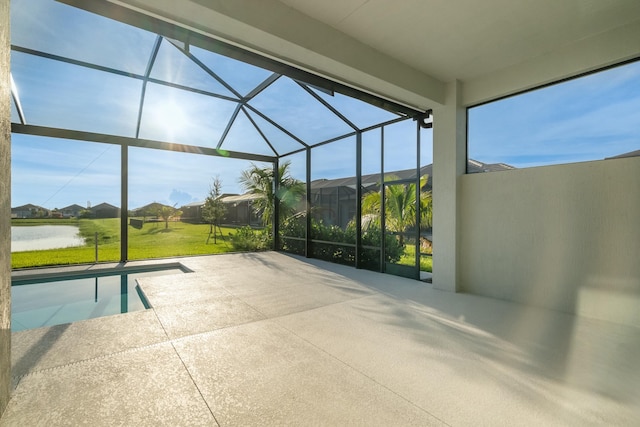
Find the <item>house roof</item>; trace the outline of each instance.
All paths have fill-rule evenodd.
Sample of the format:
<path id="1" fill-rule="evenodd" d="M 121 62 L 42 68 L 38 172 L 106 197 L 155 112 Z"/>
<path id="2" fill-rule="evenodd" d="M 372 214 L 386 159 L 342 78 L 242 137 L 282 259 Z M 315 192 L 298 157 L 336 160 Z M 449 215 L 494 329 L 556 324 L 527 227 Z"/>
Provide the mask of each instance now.
<path id="1" fill-rule="evenodd" d="M 100 209 L 119 209 L 119 208 L 108 203 L 104 202 L 97 205 L 91 207 L 90 210 L 93 211 Z"/>
<path id="2" fill-rule="evenodd" d="M 246 194 L 238 195 L 234 195 L 222 197 L 219 199 L 224 203 L 235 203 L 255 200 L 261 197 L 260 195 L 251 193 L 244 193 Z"/>
<path id="3" fill-rule="evenodd" d="M 355 189 L 356 181 L 356 177 L 345 177 L 347 178 L 327 179 L 319 179 L 311 182 L 311 188 L 314 189 L 333 188 L 338 187 L 349 187 Z M 391 175 L 395 177 L 399 180 L 410 179 L 415 177 L 415 169 L 408 169 L 406 170 L 392 171 L 384 173 L 387 177 Z M 378 185 L 380 181 L 380 174 L 367 174 L 362 176 L 361 181 L 363 186 L 366 187 Z M 420 172 L 420 176 L 429 175 L 429 186 L 431 182 L 432 172 L 432 164 L 421 167 Z"/>
<path id="4" fill-rule="evenodd" d="M 205 201 L 197 201 L 187 204 L 183 205 L 182 208 L 195 207 L 199 207 L 204 205 Z"/>
<path id="5" fill-rule="evenodd" d="M 77 204 L 73 204 L 68 206 L 67 206 L 60 209 L 61 211 L 68 210 L 80 210 L 84 209 L 84 207 Z"/>
<path id="6" fill-rule="evenodd" d="M 609 159 L 625 158 L 632 157 L 636 157 L 640 156 L 640 150 L 636 150 L 631 152 L 621 154 L 616 156 L 606 158 Z"/>
<path id="7" fill-rule="evenodd" d="M 48 210 L 45 208 L 37 205 L 31 204 L 26 204 L 24 205 L 12 208 L 10 209 L 13 210 L 18 211 L 35 209 L 37 210 L 39 209 L 44 210 Z"/>
<path id="8" fill-rule="evenodd" d="M 474 173 L 491 172 L 509 170 L 517 169 L 510 165 L 503 163 L 484 163 L 473 159 L 469 159 L 467 166 L 467 173 Z"/>
<path id="9" fill-rule="evenodd" d="M 131 209 L 134 211 L 154 209 L 157 209 L 163 207 L 169 207 L 171 206 L 167 205 L 157 202 L 153 202 L 135 209 Z"/>
<path id="10" fill-rule="evenodd" d="M 347 187 L 355 189 L 356 177 L 346 177 L 348 178 L 326 179 L 312 180 L 311 185 L 312 190 L 328 188 Z M 470 159 L 468 163 L 468 173 L 472 173 L 515 169 L 514 167 L 503 163 L 489 164 Z M 415 169 L 408 169 L 405 170 L 385 172 L 385 176 L 394 176 L 400 180 L 415 178 Z M 362 184 L 365 188 L 379 185 L 380 181 L 380 174 L 370 174 L 362 176 Z M 428 175 L 429 178 L 426 185 L 427 188 L 431 188 L 433 184 L 433 165 L 429 164 L 420 168 L 420 176 Z"/>

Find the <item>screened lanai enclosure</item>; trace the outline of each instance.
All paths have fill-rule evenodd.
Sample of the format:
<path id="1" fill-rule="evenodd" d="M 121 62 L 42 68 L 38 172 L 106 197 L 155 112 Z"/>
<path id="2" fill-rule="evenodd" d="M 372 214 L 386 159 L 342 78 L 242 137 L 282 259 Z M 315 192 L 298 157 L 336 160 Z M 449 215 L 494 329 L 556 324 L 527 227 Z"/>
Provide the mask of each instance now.
<path id="1" fill-rule="evenodd" d="M 17 236 L 28 227 L 79 227 L 81 237 L 73 249 L 45 245 L 20 249 L 18 241 L 12 241 L 12 256 L 36 259 L 30 266 L 126 260 L 234 251 L 233 235 L 257 233 L 268 240 L 269 248 L 373 270 L 419 278 L 421 270 L 431 271 L 432 118 L 429 112 L 421 112 L 300 69 L 107 2 L 35 0 L 11 0 L 12 155 L 12 234 Z M 219 201 L 225 214 L 214 222 L 222 237 L 215 245 L 210 238 L 214 226 L 204 213 L 207 198 Z M 186 234 L 195 235 L 199 244 L 184 243 Z M 212 183 L 217 182 L 220 190 L 211 198 Z M 41 242 L 57 236 L 32 238 Z M 175 248 L 158 253 L 155 248 Z"/>

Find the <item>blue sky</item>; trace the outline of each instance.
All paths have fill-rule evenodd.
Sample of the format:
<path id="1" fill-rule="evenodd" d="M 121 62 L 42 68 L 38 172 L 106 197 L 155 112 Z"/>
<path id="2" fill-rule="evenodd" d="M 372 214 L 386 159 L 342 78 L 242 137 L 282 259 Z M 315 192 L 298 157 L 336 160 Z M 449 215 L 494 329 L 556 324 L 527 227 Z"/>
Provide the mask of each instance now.
<path id="1" fill-rule="evenodd" d="M 140 80 L 13 51 L 12 72 L 28 124 L 135 137 L 142 87 Z M 92 205 L 104 202 L 120 206 L 120 150 L 119 146 L 13 134 L 12 207 L 30 203 L 59 209 L 71 204 Z M 12 4 L 12 44 L 142 75 L 156 39 L 155 35 L 48 0 L 15 0 Z M 205 199 L 214 176 L 220 177 L 225 193 L 242 193 L 238 180 L 241 171 L 251 166 L 251 162 L 231 159 L 131 148 L 129 155 L 129 207 L 134 208 L 153 202 L 180 205 Z M 146 87 L 139 132 L 141 138 L 216 148 L 236 107 L 236 102 L 148 82 Z M 273 73 L 194 47 L 189 51 L 227 82 L 234 90 L 223 86 L 167 41 L 163 39 L 150 76 L 154 78 L 233 98 L 247 94 Z M 253 106 L 309 145 L 350 132 L 351 128 L 292 80 L 280 78 L 250 102 Z M 221 147 L 227 150 L 274 156 L 272 150 L 249 120 L 254 121 L 279 153 L 288 153 L 304 146 L 258 115 L 240 113 Z M 351 176 L 355 175 L 355 138 L 316 149 L 313 156 L 313 179 Z M 362 128 L 398 117 L 390 113 L 341 95 L 330 96 L 311 89 Z M 389 147 L 415 138 L 415 123 L 410 122 L 392 126 L 388 131 Z M 291 173 L 298 179 L 305 179 L 305 153 L 282 160 L 292 160 Z M 388 167 L 407 168 L 406 152 L 391 150 L 388 157 Z M 19 120 L 14 110 L 12 121 Z"/>
<path id="2" fill-rule="evenodd" d="M 120 146 L 106 144 L 99 144 L 14 134 L 12 138 L 12 207 L 30 203 L 51 209 L 64 207 L 73 204 L 84 206 L 106 202 L 120 207 Z M 129 148 L 129 208 L 135 208 L 154 202 L 180 206 L 191 202 L 203 200 L 206 196 L 213 179 L 217 176 L 222 180 L 224 192 L 237 193 L 241 190 L 237 180 L 240 171 L 251 166 L 248 161 L 138 148 Z M 257 166 L 269 166 L 264 163 L 254 162 Z"/>
<path id="3" fill-rule="evenodd" d="M 469 157 L 488 163 L 503 162 L 520 168 L 527 167 L 603 159 L 640 149 L 640 67 L 640 62 L 635 62 L 474 108 L 469 110 L 469 132 L 468 145 Z"/>
<path id="4" fill-rule="evenodd" d="M 599 159 L 640 149 L 640 66 L 638 62 L 485 105 L 469 110 L 469 157 L 488 163 L 502 162 L 521 167 Z M 139 80 L 12 51 L 12 73 L 29 124 L 135 137 L 142 84 Z M 105 202 L 120 206 L 120 146 L 13 134 L 12 151 L 12 207 L 30 203 L 57 209 L 75 203 L 83 205 Z M 49 0 L 12 0 L 12 43 L 22 46 L 143 75 L 156 35 Z M 154 201 L 178 206 L 205 198 L 213 177 L 220 177 L 224 193 L 242 193 L 238 180 L 241 171 L 251 166 L 249 161 L 131 148 L 129 156 L 129 208 L 135 208 Z M 216 148 L 237 104 L 231 101 L 151 83 L 146 88 L 138 137 Z M 150 77 L 230 97 L 245 95 L 272 73 L 192 46 L 191 53 L 231 85 L 237 94 L 220 84 L 164 39 Z M 350 128 L 290 79 L 280 78 L 249 103 L 309 144 L 350 132 Z M 355 172 L 355 138 L 351 137 L 313 150 L 312 179 L 353 176 Z M 415 122 L 408 121 L 385 128 L 385 172 L 415 167 Z M 361 128 L 394 118 L 393 114 L 338 94 L 331 96 L 311 89 Z M 228 150 L 274 155 L 245 114 L 240 112 L 222 147 Z M 301 148 L 300 143 L 255 114 L 249 114 L 280 154 Z M 380 130 L 374 130 L 363 135 L 363 174 L 380 172 Z M 421 165 L 432 163 L 432 130 L 422 130 Z M 292 162 L 291 171 L 295 178 L 305 180 L 305 153 L 283 158 Z M 11 120 L 18 121 L 14 108 Z"/>

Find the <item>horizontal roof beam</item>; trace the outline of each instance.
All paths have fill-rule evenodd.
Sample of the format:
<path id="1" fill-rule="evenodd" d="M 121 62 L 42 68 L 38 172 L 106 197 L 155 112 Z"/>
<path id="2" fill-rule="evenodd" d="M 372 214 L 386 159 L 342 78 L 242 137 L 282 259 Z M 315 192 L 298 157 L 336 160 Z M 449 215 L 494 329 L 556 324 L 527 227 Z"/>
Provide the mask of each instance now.
<path id="1" fill-rule="evenodd" d="M 188 145 L 168 142 L 111 135 L 65 129 L 47 127 L 12 123 L 11 130 L 15 133 L 55 138 L 111 144 L 154 149 L 177 152 L 191 153 L 196 154 L 264 162 L 275 162 L 277 158 L 274 156 L 270 156 L 215 149 L 215 148 Z"/>

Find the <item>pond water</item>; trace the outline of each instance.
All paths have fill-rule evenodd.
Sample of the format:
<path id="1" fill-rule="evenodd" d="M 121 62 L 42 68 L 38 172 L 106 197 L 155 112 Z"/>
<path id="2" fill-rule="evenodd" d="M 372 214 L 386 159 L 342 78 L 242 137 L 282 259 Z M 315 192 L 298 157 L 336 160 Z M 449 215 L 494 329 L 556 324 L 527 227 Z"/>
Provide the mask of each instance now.
<path id="1" fill-rule="evenodd" d="M 86 243 L 83 238 L 79 236 L 79 228 L 75 226 L 65 225 L 40 225 L 36 226 L 11 226 L 11 251 L 16 252 L 32 250 L 42 250 L 82 246 Z"/>

